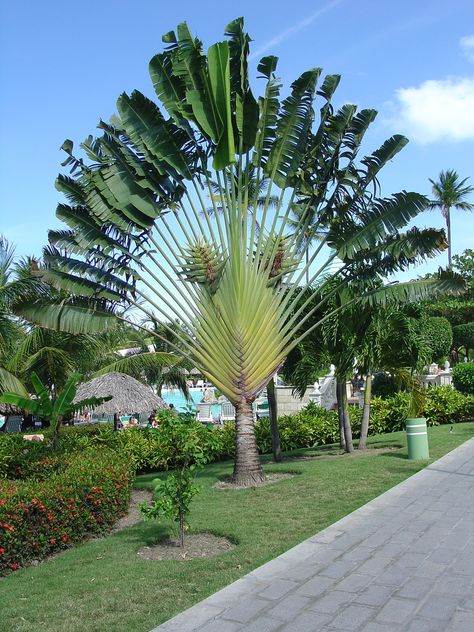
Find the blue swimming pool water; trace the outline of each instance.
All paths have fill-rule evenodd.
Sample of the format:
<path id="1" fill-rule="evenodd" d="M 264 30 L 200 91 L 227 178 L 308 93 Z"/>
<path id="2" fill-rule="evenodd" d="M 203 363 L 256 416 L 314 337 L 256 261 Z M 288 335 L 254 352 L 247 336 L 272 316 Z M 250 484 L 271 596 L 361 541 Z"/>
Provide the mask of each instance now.
<path id="1" fill-rule="evenodd" d="M 168 404 L 173 404 L 176 409 L 180 412 L 186 412 L 190 408 L 195 411 L 198 403 L 200 403 L 203 397 L 203 390 L 199 389 L 191 389 L 191 395 L 193 400 L 192 404 L 187 401 L 184 396 L 179 390 L 171 389 L 162 389 L 162 399 Z M 221 407 L 219 403 L 212 406 L 212 413 L 214 417 L 218 417 L 220 413 Z"/>

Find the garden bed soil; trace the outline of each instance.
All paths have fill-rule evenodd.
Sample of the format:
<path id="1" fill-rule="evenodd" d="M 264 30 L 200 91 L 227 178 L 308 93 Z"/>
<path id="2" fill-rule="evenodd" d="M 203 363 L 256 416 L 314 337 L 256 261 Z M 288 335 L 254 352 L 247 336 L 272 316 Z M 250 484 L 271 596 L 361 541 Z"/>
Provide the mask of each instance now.
<path id="1" fill-rule="evenodd" d="M 221 490 L 234 490 L 247 489 L 255 487 L 260 487 L 275 483 L 283 480 L 291 478 L 299 474 L 298 472 L 273 472 L 265 475 L 265 479 L 261 482 L 257 483 L 247 486 L 237 485 L 233 483 L 230 478 L 222 480 L 214 484 L 214 489 Z"/>
<path id="2" fill-rule="evenodd" d="M 150 547 L 142 547 L 136 554 L 145 559 L 159 561 L 169 560 L 184 561 L 194 559 L 200 559 L 212 557 L 225 553 L 235 548 L 235 546 L 231 541 L 224 537 L 220 537 L 207 533 L 185 535 L 184 548 L 181 548 L 177 539 L 169 539 Z"/>
<path id="3" fill-rule="evenodd" d="M 120 531 L 124 529 L 135 525 L 142 521 L 143 517 L 139 509 L 139 505 L 144 502 L 149 502 L 153 499 L 153 495 L 151 491 L 139 489 L 141 490 L 132 490 L 129 508 L 127 514 L 118 520 L 111 531 L 113 533 Z"/>

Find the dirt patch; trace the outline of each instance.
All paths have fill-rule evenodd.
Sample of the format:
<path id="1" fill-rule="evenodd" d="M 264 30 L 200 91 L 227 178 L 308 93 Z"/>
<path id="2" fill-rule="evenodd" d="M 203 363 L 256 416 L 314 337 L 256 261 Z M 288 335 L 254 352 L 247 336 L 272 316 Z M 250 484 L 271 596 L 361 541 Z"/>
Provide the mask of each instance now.
<path id="1" fill-rule="evenodd" d="M 136 554 L 145 559 L 162 561 L 167 560 L 187 561 L 185 560 L 208 558 L 223 554 L 235 548 L 235 546 L 231 541 L 224 537 L 220 537 L 206 533 L 190 534 L 185 536 L 185 544 L 184 549 L 181 549 L 177 540 L 173 539 L 169 539 L 150 547 L 142 547 Z"/>
<path id="2" fill-rule="evenodd" d="M 114 533 L 135 525 L 142 521 L 143 517 L 139 510 L 139 505 L 144 502 L 150 502 L 153 498 L 152 492 L 148 490 L 132 490 L 130 503 L 128 513 L 123 517 L 118 520 L 111 531 L 111 533 Z"/>
<path id="3" fill-rule="evenodd" d="M 269 473 L 265 475 L 265 480 L 261 482 L 252 484 L 253 485 L 247 486 L 237 485 L 233 483 L 230 478 L 218 482 L 214 484 L 213 488 L 219 490 L 233 490 L 246 489 L 256 487 L 260 487 L 275 483 L 283 480 L 291 478 L 299 474 L 298 472 L 284 472 L 278 473 Z"/>

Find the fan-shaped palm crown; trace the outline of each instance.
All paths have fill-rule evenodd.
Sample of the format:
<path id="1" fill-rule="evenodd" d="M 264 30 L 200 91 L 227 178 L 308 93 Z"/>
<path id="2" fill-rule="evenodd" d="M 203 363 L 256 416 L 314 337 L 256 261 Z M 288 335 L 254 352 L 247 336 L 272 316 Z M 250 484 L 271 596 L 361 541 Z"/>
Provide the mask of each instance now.
<path id="1" fill-rule="evenodd" d="M 388 199 L 375 199 L 372 190 L 381 167 L 404 147 L 407 139 L 396 135 L 355 165 L 360 143 L 376 112 L 345 105 L 335 113 L 330 102 L 340 77 L 332 74 L 320 81 L 321 69 L 309 69 L 292 83 L 288 97 L 281 99 L 276 56 L 264 57 L 256 67 L 265 90 L 258 99 L 253 95 L 248 76 L 249 37 L 243 30 L 243 19 L 236 19 L 226 29 L 227 40 L 212 45 L 206 52 L 184 23 L 163 37 L 167 48 L 150 61 L 150 75 L 161 106 L 137 91 L 118 97 L 118 114 L 109 125 L 101 121 L 102 137 L 87 139 L 82 145 L 88 160 L 75 158 L 71 140 L 63 145 L 74 176 L 59 175 L 57 186 L 70 203 L 58 205 L 57 215 L 70 229 L 49 232 L 50 246 L 45 251 L 45 277 L 57 286 L 74 293 L 108 301 L 121 301 L 151 317 L 155 313 L 187 323 L 179 337 L 180 350 L 236 405 L 236 480 L 244 483 L 261 478 L 252 425 L 252 402 L 283 360 L 294 341 L 293 330 L 308 315 L 292 308 L 308 269 L 311 284 L 328 264 L 315 262 L 325 243 L 332 248 L 329 261 L 338 255 L 344 263 L 338 274 L 343 282 L 350 274 L 351 264 L 360 248 L 370 249 L 397 231 L 427 206 L 427 200 L 420 194 L 401 192 Z M 318 249 L 306 260 L 298 239 L 317 218 L 311 230 L 328 229 Z M 295 204 L 301 206 L 296 227 L 288 228 L 289 213 Z M 261 203 L 261 182 L 267 182 L 265 203 Z M 344 207 L 344 216 L 335 216 L 335 206 Z M 214 213 L 205 210 L 211 201 Z"/>

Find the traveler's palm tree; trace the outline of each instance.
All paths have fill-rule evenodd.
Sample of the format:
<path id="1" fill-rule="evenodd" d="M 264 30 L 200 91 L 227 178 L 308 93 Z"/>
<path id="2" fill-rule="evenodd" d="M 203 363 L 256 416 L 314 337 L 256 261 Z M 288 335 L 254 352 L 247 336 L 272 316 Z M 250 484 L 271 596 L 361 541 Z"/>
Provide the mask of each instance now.
<path id="1" fill-rule="evenodd" d="M 459 210 L 470 211 L 474 210 L 474 204 L 469 202 L 466 198 L 474 192 L 474 187 L 466 185 L 468 178 L 461 180 L 456 171 L 452 170 L 449 170 L 440 172 L 438 181 L 430 179 L 434 200 L 430 201 L 429 209 L 440 209 L 447 225 L 448 247 L 448 266 L 451 267 L 452 263 L 451 217 L 450 212 L 452 208 Z"/>
<path id="2" fill-rule="evenodd" d="M 59 175 L 57 186 L 70 203 L 58 205 L 57 215 L 70 229 L 49 232 L 50 246 L 44 250 L 44 278 L 65 291 L 114 304 L 123 304 L 145 315 L 187 323 L 177 340 L 178 350 L 229 398 L 236 408 L 236 452 L 234 482 L 248 485 L 263 478 L 254 435 L 252 403 L 298 340 L 293 333 L 312 316 L 304 301 L 296 312 L 293 303 L 304 290 L 306 270 L 311 269 L 308 282 L 313 283 L 337 255 L 343 263 L 338 273 L 339 284 L 348 283 L 359 250 L 369 249 L 385 236 L 395 234 L 428 205 L 426 198 L 415 193 L 400 192 L 387 199 L 373 197 L 373 188 L 380 170 L 406 145 L 406 138 L 394 135 L 372 154 L 356 162 L 361 141 L 376 112 L 345 105 L 335 113 L 330 103 L 340 77 L 330 74 L 318 86 L 321 70 L 315 67 L 294 80 L 288 97 L 280 99 L 280 84 L 276 76 L 277 57 L 267 56 L 260 61 L 257 68 L 265 89 L 257 101 L 251 90 L 248 75 L 249 36 L 243 31 L 243 19 L 236 19 L 226 29 L 227 40 L 212 45 L 205 55 L 201 42 L 192 36 L 185 23 L 163 37 L 167 49 L 150 61 L 150 75 L 161 106 L 137 91 L 118 97 L 118 114 L 109 125 L 101 121 L 102 137 L 88 139 L 81 145 L 88 159 L 75 157 L 71 140 L 63 145 L 73 177 Z M 331 228 L 307 262 L 297 238 L 315 218 Z M 334 212 L 335 205 L 345 204 L 357 221 L 341 222 Z M 295 203 L 303 207 L 296 227 L 289 230 L 288 221 Z M 261 181 L 268 182 L 263 208 L 259 202 Z M 390 291 L 401 294 L 407 291 L 402 283 Z M 301 338 L 320 324 L 316 321 L 301 334 Z M 326 253 L 326 261 L 316 264 L 317 255 Z M 212 216 L 206 211 L 210 199 L 214 209 Z M 276 209 L 271 208 L 272 195 L 277 195 Z M 319 109 L 319 120 L 315 119 L 315 100 Z M 426 288 L 437 281 L 425 280 Z"/>

